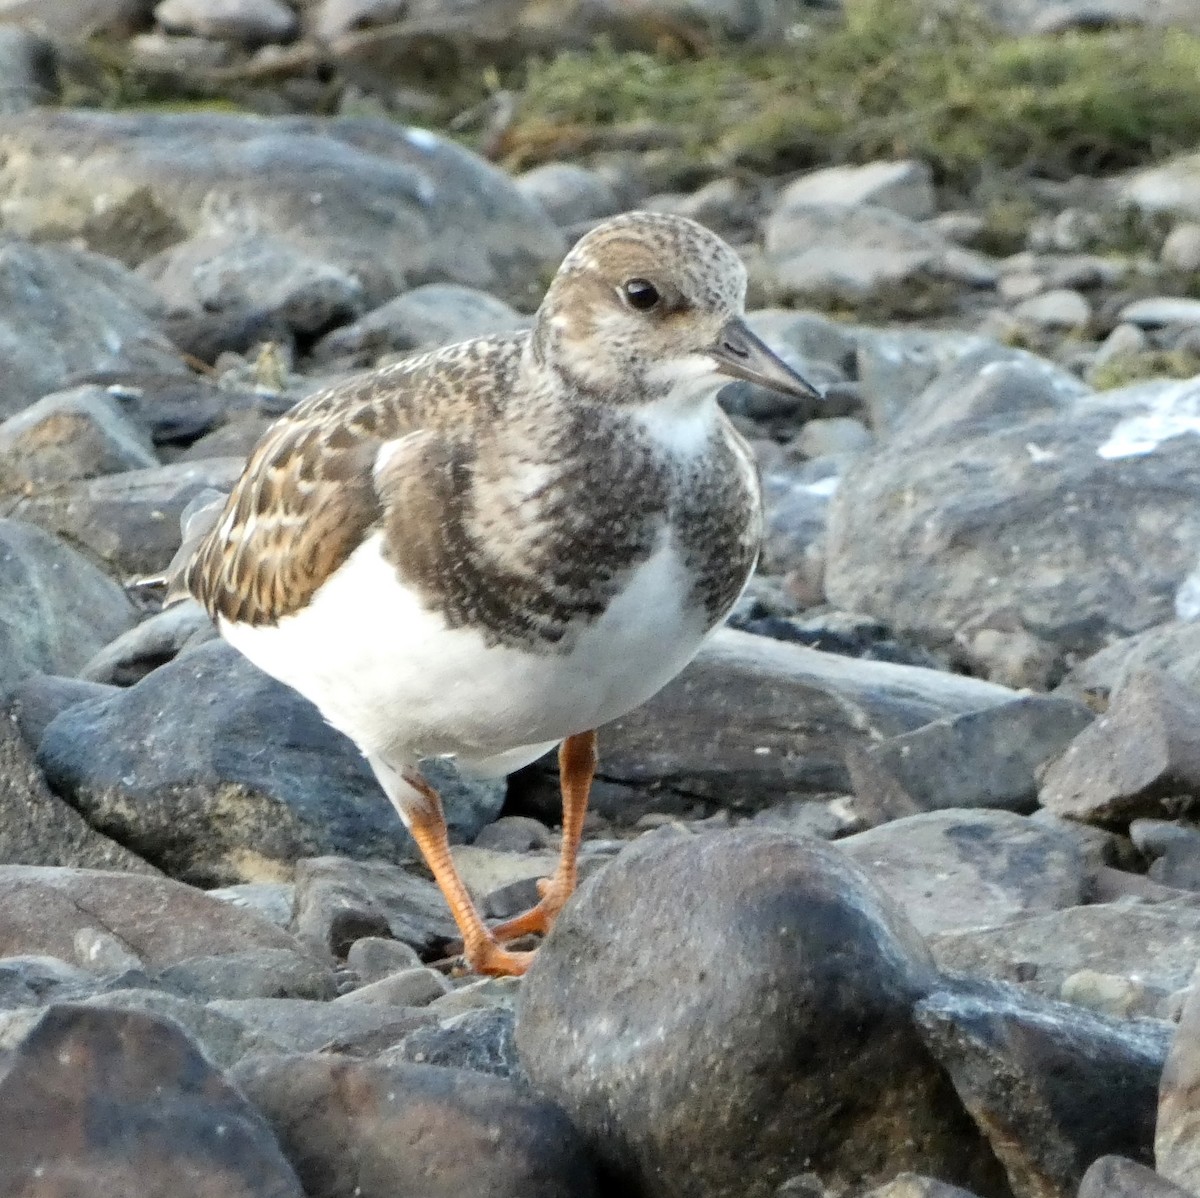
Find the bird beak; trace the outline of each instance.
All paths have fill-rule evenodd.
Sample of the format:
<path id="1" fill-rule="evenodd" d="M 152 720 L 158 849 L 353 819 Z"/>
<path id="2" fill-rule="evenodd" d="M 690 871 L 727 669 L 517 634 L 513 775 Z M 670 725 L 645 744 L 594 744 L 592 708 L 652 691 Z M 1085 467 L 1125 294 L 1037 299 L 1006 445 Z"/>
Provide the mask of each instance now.
<path id="1" fill-rule="evenodd" d="M 716 362 L 718 372 L 734 378 L 752 382 L 777 392 L 799 398 L 822 400 L 823 392 L 794 371 L 751 331 L 741 318 L 733 318 L 724 325 L 716 342 L 707 352 Z"/>

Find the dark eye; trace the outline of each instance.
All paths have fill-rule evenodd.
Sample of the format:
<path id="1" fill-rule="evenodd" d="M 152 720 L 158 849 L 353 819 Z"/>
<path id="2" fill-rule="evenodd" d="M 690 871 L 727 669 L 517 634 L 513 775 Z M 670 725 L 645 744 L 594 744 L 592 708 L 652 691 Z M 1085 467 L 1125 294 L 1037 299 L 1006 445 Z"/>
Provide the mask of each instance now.
<path id="1" fill-rule="evenodd" d="M 648 311 L 654 308 L 660 301 L 660 295 L 656 287 L 646 279 L 634 278 L 625 282 L 622 287 L 622 292 L 629 305 L 638 311 Z"/>

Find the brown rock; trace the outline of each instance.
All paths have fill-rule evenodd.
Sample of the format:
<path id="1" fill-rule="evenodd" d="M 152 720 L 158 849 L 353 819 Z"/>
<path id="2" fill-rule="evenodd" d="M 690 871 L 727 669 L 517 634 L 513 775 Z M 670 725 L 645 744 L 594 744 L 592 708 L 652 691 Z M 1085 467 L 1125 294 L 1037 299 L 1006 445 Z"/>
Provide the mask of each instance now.
<path id="1" fill-rule="evenodd" d="M 0 957 L 32 953 L 74 960 L 74 937 L 81 928 L 102 927 L 118 937 L 150 968 L 162 968 L 188 958 L 263 948 L 297 949 L 297 941 L 268 922 L 234 906 L 212 899 L 197 889 L 164 878 L 96 870 L 6 865 L 0 867 Z"/>
<path id="2" fill-rule="evenodd" d="M 1162 671 L 1143 670 L 1133 674 L 1113 696 L 1107 713 L 1085 729 L 1044 773 L 1040 797 L 1044 806 L 1060 815 L 1093 822 L 1124 822 L 1137 816 L 1171 814 L 1163 800 L 1200 797 L 1200 695 Z"/>
<path id="3" fill-rule="evenodd" d="M 548 1102 L 528 1095 L 506 1079 L 464 1070 L 410 1064 L 382 1065 L 332 1056 L 288 1056 L 244 1061 L 233 1073 L 234 1080 L 270 1121 L 310 1198 L 391 1198 L 408 1194 L 429 1198 L 588 1198 L 597 1192 L 592 1165 L 564 1114 Z"/>
<path id="4" fill-rule="evenodd" d="M 176 1023 L 137 1012 L 64 1005 L 49 1009 L 8 1058 L 0 1078 L 0 1192 L 17 1198 L 184 1198 L 304 1198 L 301 1189 L 263 1117 L 212 1067 Z"/>
<path id="5" fill-rule="evenodd" d="M 638 840 L 582 887 L 541 947 L 521 990 L 515 1034 L 520 1061 L 533 1084 L 561 1105 L 622 1184 L 650 1198 L 761 1198 L 802 1170 L 835 1192 L 853 1191 L 910 1169 L 961 1181 L 985 1195 L 1004 1193 L 993 1158 L 912 1025 L 911 1006 L 935 984 L 935 973 L 920 936 L 900 911 L 839 849 L 814 840 L 752 829 L 735 832 Z"/>
<path id="6" fill-rule="evenodd" d="M 0 423 L 0 490 L 7 492 L 34 490 L 45 485 L 151 467 L 159 464 L 148 436 L 101 387 L 87 386 L 50 394 Z"/>
<path id="7" fill-rule="evenodd" d="M 1118 1156 L 1106 1156 L 1095 1161 L 1082 1179 L 1077 1198 L 1192 1198 L 1192 1191 L 1181 1189 L 1143 1165 Z"/>

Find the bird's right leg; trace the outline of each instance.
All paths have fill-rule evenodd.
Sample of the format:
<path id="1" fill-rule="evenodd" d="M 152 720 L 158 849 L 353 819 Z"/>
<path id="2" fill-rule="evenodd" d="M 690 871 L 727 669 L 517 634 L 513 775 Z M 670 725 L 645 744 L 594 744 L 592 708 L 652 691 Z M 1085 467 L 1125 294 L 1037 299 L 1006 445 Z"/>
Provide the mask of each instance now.
<path id="1" fill-rule="evenodd" d="M 504 949 L 484 923 L 453 861 L 440 796 L 414 767 L 397 769 L 381 759 L 368 754 L 368 760 L 387 795 L 413 837 L 446 900 L 464 943 L 464 956 L 468 967 L 475 972 L 497 976 L 524 974 L 535 954 L 528 952 L 514 952 Z"/>

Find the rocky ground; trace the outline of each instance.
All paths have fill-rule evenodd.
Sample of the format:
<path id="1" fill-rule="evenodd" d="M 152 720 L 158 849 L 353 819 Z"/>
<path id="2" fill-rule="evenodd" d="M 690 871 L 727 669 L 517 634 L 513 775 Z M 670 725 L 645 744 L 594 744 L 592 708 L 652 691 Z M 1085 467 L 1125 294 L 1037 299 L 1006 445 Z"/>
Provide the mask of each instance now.
<path id="1" fill-rule="evenodd" d="M 730 0 L 320 0 L 0 0 L 0 1000 L 0 1193 L 28 1198 L 607 1198 L 1181 1198 L 1200 1188 L 1200 622 L 1200 198 L 1200 7 L 1191 1 L 997 4 L 950 18 L 933 5 Z M 642 709 L 606 729 L 582 865 L 587 878 L 522 982 L 462 976 L 446 907 L 356 752 L 303 702 L 218 643 L 204 614 L 127 585 L 170 561 L 189 502 L 229 483 L 270 419 L 331 379 L 433 345 L 526 323 L 566 246 L 598 218 L 636 205 L 693 215 L 737 244 L 751 268 L 753 328 L 830 395 L 820 410 L 737 384 L 722 399 L 759 454 L 770 508 L 763 567 L 729 622 L 685 673 Z M 496 919 L 528 906 L 557 849 L 555 772 L 542 762 L 494 786 L 435 765 L 467 884 Z"/>

